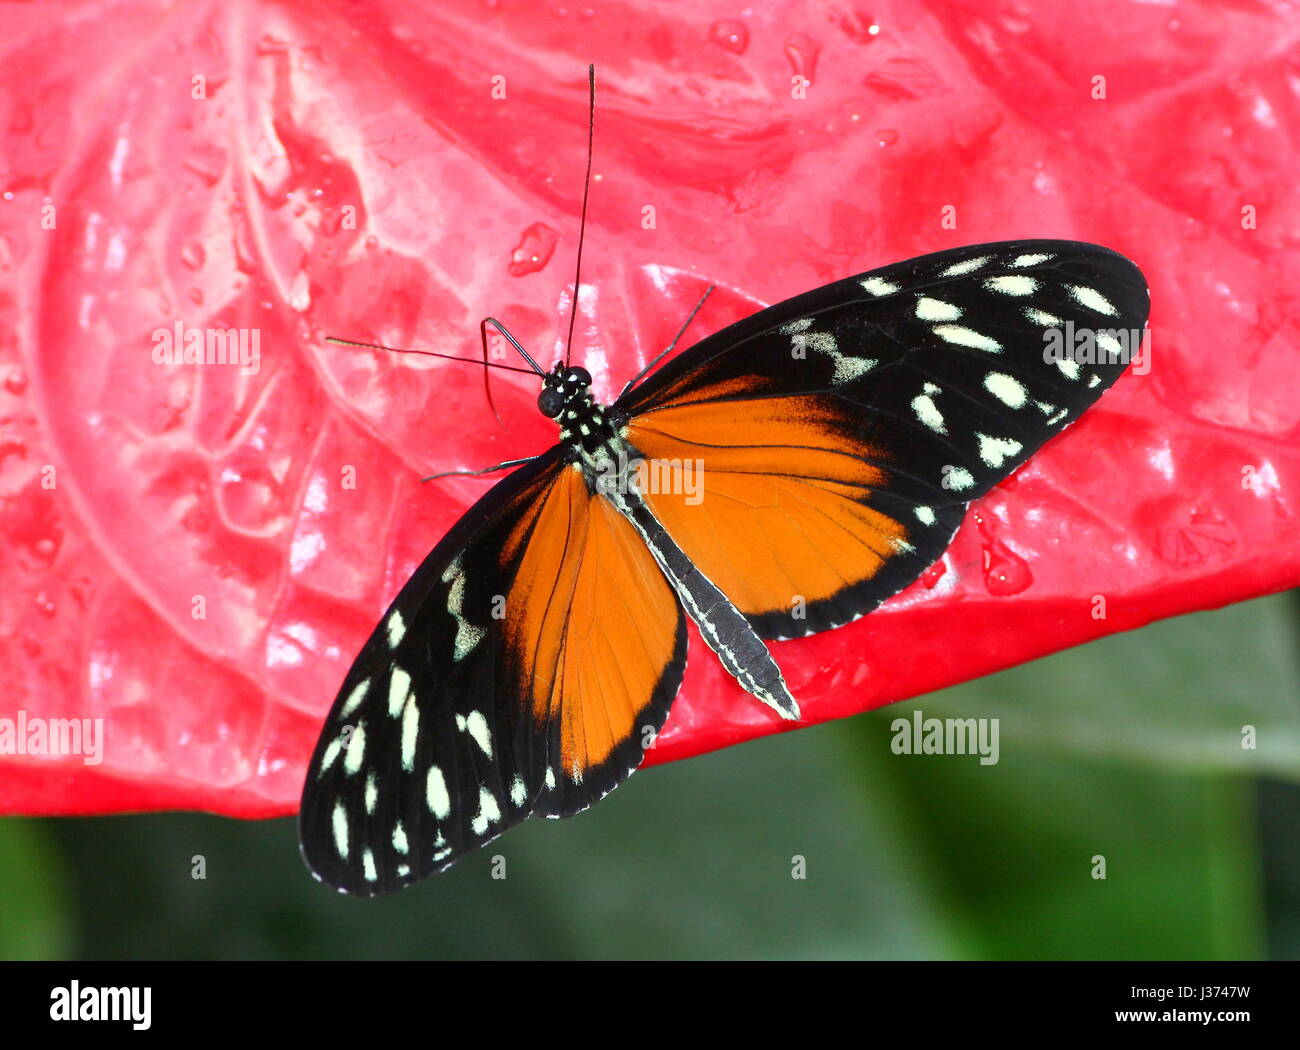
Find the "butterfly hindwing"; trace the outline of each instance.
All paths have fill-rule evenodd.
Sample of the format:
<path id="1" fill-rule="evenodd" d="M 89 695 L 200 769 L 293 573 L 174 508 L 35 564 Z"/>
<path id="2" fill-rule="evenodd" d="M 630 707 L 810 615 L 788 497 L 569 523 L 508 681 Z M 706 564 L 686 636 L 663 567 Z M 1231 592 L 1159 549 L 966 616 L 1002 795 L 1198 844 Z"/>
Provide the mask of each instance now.
<path id="1" fill-rule="evenodd" d="M 555 450 L 513 473 L 489 492 L 429 555 L 402 589 L 346 676 L 309 766 L 300 815 L 303 855 L 318 878 L 342 890 L 366 896 L 390 892 L 438 870 L 531 814 L 567 815 L 584 808 L 620 783 L 640 763 L 646 743 L 661 725 L 682 678 L 686 641 L 684 618 L 673 593 L 629 526 Z"/>
<path id="2" fill-rule="evenodd" d="M 721 331 L 685 351 L 617 402 L 630 443 L 652 462 L 697 463 L 702 482 L 692 501 L 679 486 L 646 495 L 657 516 L 695 563 L 728 595 L 764 638 L 792 637 L 834 627 L 871 609 L 918 577 L 946 548 L 970 501 L 984 494 L 1087 408 L 1118 378 L 1128 363 L 1095 351 L 1134 347 L 1145 325 L 1149 298 L 1142 275 L 1129 260 L 1098 246 L 1062 241 L 1024 241 L 972 246 L 922 257 L 843 280 L 768 308 Z"/>

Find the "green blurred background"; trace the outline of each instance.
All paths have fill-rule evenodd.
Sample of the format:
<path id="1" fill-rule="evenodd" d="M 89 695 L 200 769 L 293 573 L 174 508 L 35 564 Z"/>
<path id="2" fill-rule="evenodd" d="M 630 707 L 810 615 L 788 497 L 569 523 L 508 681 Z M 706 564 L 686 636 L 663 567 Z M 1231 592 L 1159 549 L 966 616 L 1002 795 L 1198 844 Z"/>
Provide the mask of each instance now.
<path id="1" fill-rule="evenodd" d="M 1168 621 L 857 718 L 767 739 L 639 774 L 598 806 L 570 821 L 530 821 L 444 874 L 389 899 L 344 899 L 311 880 L 298 857 L 293 821 L 244 822 L 193 813 L 68 820 L 0 819 L 0 959 L 516 958 L 1300 958 L 1300 603 L 1292 593 Z M 1001 761 L 984 767 L 974 757 L 892 755 L 890 722 L 918 708 L 927 716 L 999 717 Z M 1242 726 L 1256 726 L 1257 749 L 1241 748 Z M 1106 880 L 1092 878 L 1094 855 L 1106 858 Z M 206 859 L 206 879 L 192 878 L 193 856 Z M 504 857 L 506 879 L 493 878 L 493 857 Z M 795 856 L 804 858 L 806 878 L 792 878 Z"/>

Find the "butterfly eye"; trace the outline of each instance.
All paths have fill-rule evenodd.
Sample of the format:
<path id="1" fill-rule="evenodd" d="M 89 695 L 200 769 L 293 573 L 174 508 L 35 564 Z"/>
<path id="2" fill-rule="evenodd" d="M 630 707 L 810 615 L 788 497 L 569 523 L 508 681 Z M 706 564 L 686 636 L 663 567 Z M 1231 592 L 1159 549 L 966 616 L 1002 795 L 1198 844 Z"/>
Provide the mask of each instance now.
<path id="1" fill-rule="evenodd" d="M 564 408 L 565 398 L 561 391 L 556 388 L 547 386 L 541 391 L 538 397 L 538 409 L 545 416 L 549 418 L 556 418 Z"/>

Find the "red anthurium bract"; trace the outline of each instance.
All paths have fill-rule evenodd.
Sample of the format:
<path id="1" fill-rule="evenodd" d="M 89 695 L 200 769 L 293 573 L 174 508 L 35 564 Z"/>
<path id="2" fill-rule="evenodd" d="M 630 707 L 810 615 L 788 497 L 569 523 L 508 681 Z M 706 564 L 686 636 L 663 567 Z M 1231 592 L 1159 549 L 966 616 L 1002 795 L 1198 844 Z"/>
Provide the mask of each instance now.
<path id="1" fill-rule="evenodd" d="M 586 146 L 586 64 L 598 72 L 594 175 L 574 350 L 606 400 L 667 342 L 708 283 L 719 286 L 691 330 L 696 338 L 769 303 L 868 268 L 959 244 L 1016 237 L 1066 237 L 1102 243 L 1135 259 L 1152 284 L 1150 370 L 1131 369 L 1091 412 L 976 507 L 940 565 L 876 613 L 843 629 L 773 648 L 810 722 L 849 715 L 1156 619 L 1293 586 L 1300 575 L 1296 192 L 1296 23 L 1280 10 L 1209 1 L 1175 8 L 1110 0 L 1071 8 L 980 0 L 727 4 L 265 3 L 34 5 L 7 9 L 0 114 L 0 660 L 6 671 L 0 717 L 103 719 L 99 756 L 0 756 L 0 811 L 41 815 L 192 807 L 245 817 L 292 813 L 319 725 L 354 654 L 409 571 L 492 480 L 417 478 L 538 452 L 557 438 L 527 376 L 497 375 L 495 421 L 474 367 L 327 345 L 328 334 L 475 356 L 480 317 L 497 315 L 549 366 L 568 326 Z M 648 762 L 669 761 L 788 727 L 738 689 L 695 637 L 685 686 Z M 244 330 L 243 362 L 202 368 L 169 362 L 161 349 L 190 329 Z"/>

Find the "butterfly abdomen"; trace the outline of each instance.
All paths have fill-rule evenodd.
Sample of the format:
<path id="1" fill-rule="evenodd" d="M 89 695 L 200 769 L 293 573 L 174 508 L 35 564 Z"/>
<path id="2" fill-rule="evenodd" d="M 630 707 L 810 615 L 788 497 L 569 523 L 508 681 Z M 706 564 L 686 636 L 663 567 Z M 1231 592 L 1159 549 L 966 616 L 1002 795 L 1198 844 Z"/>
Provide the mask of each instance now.
<path id="1" fill-rule="evenodd" d="M 618 434 L 613 439 L 614 462 L 602 461 L 604 472 L 597 480 L 597 489 L 635 529 L 678 596 L 686 612 L 698 626 L 701 636 L 745 690 L 789 720 L 799 720 L 800 712 L 771 653 L 746 618 L 725 595 L 691 560 L 659 521 L 643 496 L 640 478 L 650 476 L 637 469 L 643 457 Z"/>

